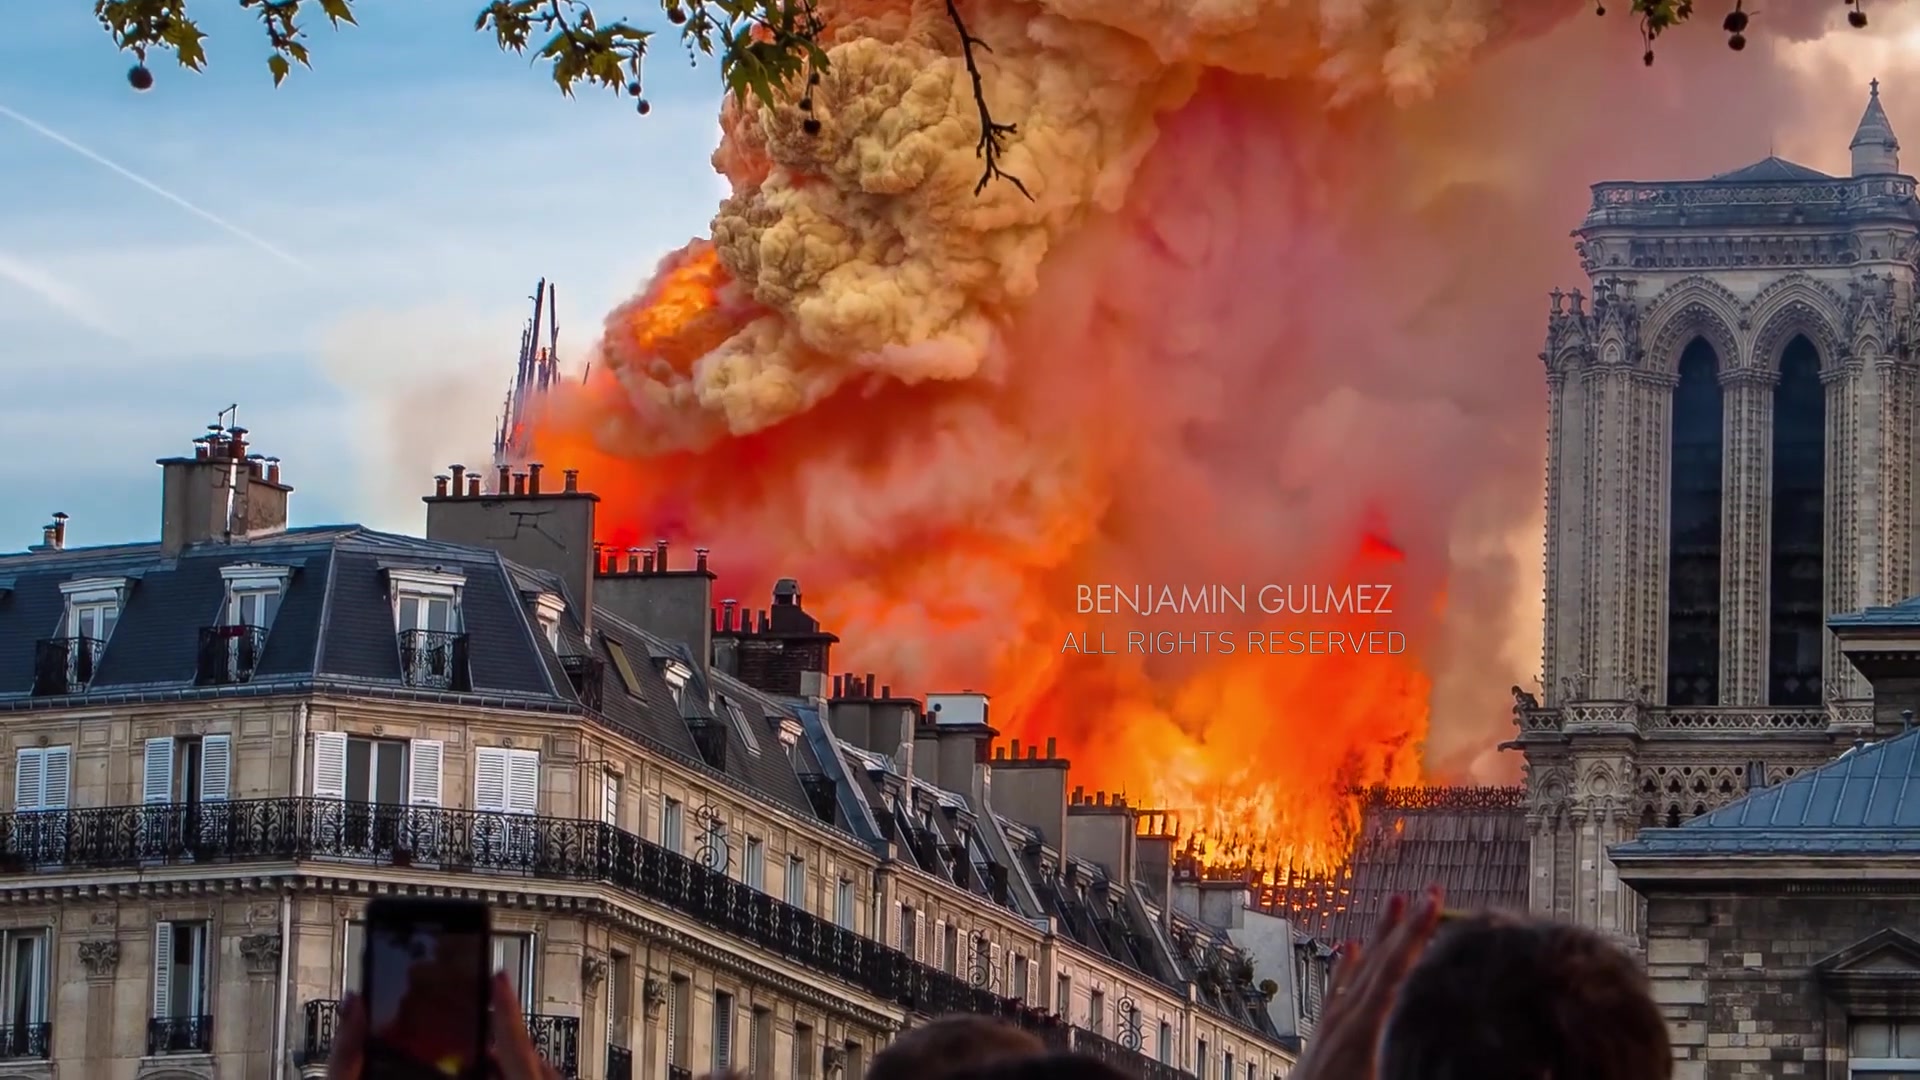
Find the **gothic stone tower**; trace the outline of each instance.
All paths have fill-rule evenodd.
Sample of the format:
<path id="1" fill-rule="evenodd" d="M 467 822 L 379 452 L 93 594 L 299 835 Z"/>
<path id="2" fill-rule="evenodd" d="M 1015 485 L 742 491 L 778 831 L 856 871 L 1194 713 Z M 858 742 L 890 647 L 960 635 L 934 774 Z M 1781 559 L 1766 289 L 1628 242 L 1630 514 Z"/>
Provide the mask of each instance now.
<path id="1" fill-rule="evenodd" d="M 1829 757 L 1872 728 L 1867 688 L 1837 651 L 1825 617 L 1904 598 L 1916 591 L 1916 466 L 1920 356 L 1914 285 L 1920 274 L 1920 207 L 1913 178 L 1899 172 L 1898 147 L 1875 85 L 1853 140 L 1851 177 L 1836 178 L 1775 157 L 1703 181 L 1598 183 L 1577 239 L 1592 295 L 1553 293 L 1546 350 L 1549 417 L 1544 642 L 1540 696 L 1515 688 L 1515 718 L 1528 774 L 1532 907 L 1627 937 L 1638 937 L 1638 901 L 1619 885 L 1606 851 L 1644 825 L 1677 823 Z"/>

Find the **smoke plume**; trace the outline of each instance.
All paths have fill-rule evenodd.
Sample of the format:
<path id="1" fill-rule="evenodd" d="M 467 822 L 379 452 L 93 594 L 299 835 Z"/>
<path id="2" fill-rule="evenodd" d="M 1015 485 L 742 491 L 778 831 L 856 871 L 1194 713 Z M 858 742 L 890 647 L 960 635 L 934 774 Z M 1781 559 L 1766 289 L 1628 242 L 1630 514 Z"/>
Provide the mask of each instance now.
<path id="1" fill-rule="evenodd" d="M 705 239 L 667 260 L 641 294 L 610 316 L 589 383 L 553 400 L 534 443 L 542 461 L 581 467 L 616 519 L 608 540 L 623 545 L 665 535 L 711 545 L 728 594 L 753 599 L 778 575 L 800 576 L 810 608 L 843 638 L 846 663 L 904 687 L 989 690 L 1004 734 L 1059 737 L 1082 781 L 1199 813 L 1215 857 L 1284 858 L 1319 866 L 1339 858 L 1348 784 L 1510 778 L 1517 769 L 1492 749 L 1509 728 L 1508 689 L 1538 668 L 1544 291 L 1581 283 L 1567 238 L 1598 179 L 1702 176 L 1753 161 L 1818 126 L 1821 152 L 1844 148 L 1866 88 L 1816 54 L 1833 22 L 1805 20 L 1734 55 L 1710 24 L 1675 31 L 1646 69 L 1634 25 L 1567 0 L 961 0 L 994 117 L 1020 125 L 1002 164 L 1033 196 L 996 182 L 977 194 L 979 122 L 957 32 L 941 0 L 820 0 L 832 65 L 802 108 L 726 105 L 714 164 L 732 186 Z M 1084 614 L 1082 586 L 1140 586 L 1390 586 L 1390 614 Z M 1244 648 L 1247 633 L 1279 630 L 1403 634 L 1404 650 L 1271 656 Z M 1130 631 L 1190 633 L 1196 644 L 1150 654 L 1126 650 Z M 1231 630 L 1243 646 L 1227 655 L 1206 634 Z"/>

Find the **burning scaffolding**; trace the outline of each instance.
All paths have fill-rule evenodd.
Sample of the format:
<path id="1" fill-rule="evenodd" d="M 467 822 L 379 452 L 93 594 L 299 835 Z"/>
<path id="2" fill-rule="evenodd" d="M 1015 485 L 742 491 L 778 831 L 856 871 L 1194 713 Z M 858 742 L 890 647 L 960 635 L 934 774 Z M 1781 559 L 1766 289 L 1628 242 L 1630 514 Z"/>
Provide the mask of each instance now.
<path id="1" fill-rule="evenodd" d="M 495 467 L 512 465 L 525 455 L 529 438 L 527 419 L 529 408 L 559 380 L 558 354 L 557 287 L 541 278 L 531 298 L 533 302 L 533 317 L 523 326 L 516 375 L 507 393 L 497 427 L 494 448 Z M 543 320 L 547 343 L 542 345 Z"/>

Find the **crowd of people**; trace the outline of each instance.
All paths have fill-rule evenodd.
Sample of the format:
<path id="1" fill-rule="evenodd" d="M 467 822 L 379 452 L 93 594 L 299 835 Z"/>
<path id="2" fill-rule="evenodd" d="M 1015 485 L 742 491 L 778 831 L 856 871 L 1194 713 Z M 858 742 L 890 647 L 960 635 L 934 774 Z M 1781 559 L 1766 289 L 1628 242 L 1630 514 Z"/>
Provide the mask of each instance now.
<path id="1" fill-rule="evenodd" d="M 1608 939 L 1570 925 L 1494 913 L 1461 914 L 1445 911 L 1438 889 L 1412 902 L 1395 899 L 1371 941 L 1343 946 L 1325 1007 L 1289 1080 L 1670 1080 L 1674 1065 L 1667 1029 L 1633 958 Z M 909 1029 L 875 1056 L 863 1080 L 1132 1080 L 1126 1072 L 1090 1056 L 1055 1052 L 1022 1028 L 984 1017 L 954 1016 Z M 536 1052 L 505 980 L 496 985 L 495 1065 L 499 1080 L 558 1080 L 557 1074 Z M 347 1004 L 329 1065 L 329 1080 L 360 1080 L 365 1023 L 357 1004 Z"/>

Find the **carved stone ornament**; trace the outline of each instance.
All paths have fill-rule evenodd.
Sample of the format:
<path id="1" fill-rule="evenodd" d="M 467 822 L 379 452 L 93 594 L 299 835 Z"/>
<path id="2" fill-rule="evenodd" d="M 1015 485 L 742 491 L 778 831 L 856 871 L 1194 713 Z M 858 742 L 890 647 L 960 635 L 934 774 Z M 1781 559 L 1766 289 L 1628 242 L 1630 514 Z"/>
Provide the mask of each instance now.
<path id="1" fill-rule="evenodd" d="M 251 935 L 242 939 L 239 947 L 250 974 L 263 975 L 276 973 L 281 955 L 281 937 L 276 932 Z"/>
<path id="2" fill-rule="evenodd" d="M 120 951 L 117 941 L 109 940 L 82 941 L 78 947 L 79 958 L 86 969 L 89 979 L 112 979 L 117 967 Z"/>
<path id="3" fill-rule="evenodd" d="M 643 1008 L 649 1017 L 656 1015 L 664 1005 L 667 999 L 667 989 L 663 980 L 649 975 L 644 981 L 642 999 Z"/>
<path id="4" fill-rule="evenodd" d="M 595 953 L 587 953 L 582 960 L 582 978 L 585 989 L 590 993 L 597 991 L 607 977 L 609 966 L 607 958 Z"/>
<path id="5" fill-rule="evenodd" d="M 827 1046 L 823 1051 L 822 1057 L 823 1071 L 828 1080 L 832 1080 L 842 1075 L 846 1064 L 846 1053 L 843 1047 L 836 1046 Z"/>

